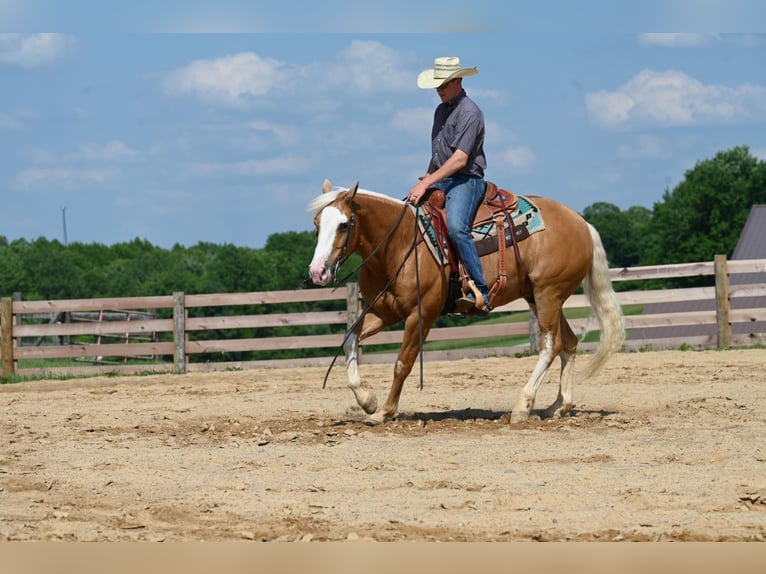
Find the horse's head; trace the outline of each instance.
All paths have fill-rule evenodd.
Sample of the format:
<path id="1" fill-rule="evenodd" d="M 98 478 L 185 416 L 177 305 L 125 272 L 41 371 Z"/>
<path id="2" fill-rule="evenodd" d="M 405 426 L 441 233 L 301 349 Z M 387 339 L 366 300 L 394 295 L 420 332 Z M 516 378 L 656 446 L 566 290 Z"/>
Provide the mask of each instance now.
<path id="1" fill-rule="evenodd" d="M 309 205 L 308 210 L 314 213 L 314 222 L 317 232 L 317 241 L 313 257 L 309 269 L 310 277 L 314 284 L 323 286 L 330 282 L 344 258 L 348 256 L 353 250 L 354 218 L 354 211 L 353 200 L 358 190 L 358 181 L 350 190 L 340 189 L 333 190 L 329 181 L 325 180 L 322 188 L 323 194 Z"/>

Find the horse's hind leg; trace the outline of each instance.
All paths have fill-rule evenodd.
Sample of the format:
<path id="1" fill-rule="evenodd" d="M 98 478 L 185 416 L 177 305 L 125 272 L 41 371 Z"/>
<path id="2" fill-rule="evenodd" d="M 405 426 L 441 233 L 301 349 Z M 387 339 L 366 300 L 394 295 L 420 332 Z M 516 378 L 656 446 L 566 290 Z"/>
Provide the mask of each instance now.
<path id="1" fill-rule="evenodd" d="M 539 354 L 538 361 L 527 383 L 522 390 L 522 394 L 513 408 L 511 414 L 511 423 L 522 422 L 528 419 L 530 413 L 533 407 L 537 391 L 547 371 L 555 356 L 553 352 L 553 340 L 554 336 L 552 331 L 542 332 L 541 343 L 541 348 Z"/>
<path id="2" fill-rule="evenodd" d="M 575 371 L 575 362 L 578 340 L 576 336 L 573 332 L 568 322 L 562 312 L 559 327 L 559 331 L 562 342 L 562 349 L 559 355 L 561 366 L 559 392 L 557 397 L 553 404 L 548 407 L 545 412 L 545 417 L 560 417 L 570 414 L 573 407 L 573 390 Z"/>
<path id="3" fill-rule="evenodd" d="M 518 400 L 512 410 L 511 415 L 511 423 L 522 422 L 527 420 L 533 407 L 538 389 L 548 369 L 555 358 L 562 351 L 562 344 L 559 329 L 562 314 L 560 303 L 558 306 L 552 305 L 543 310 L 538 314 L 539 305 L 533 306 L 533 311 L 538 317 L 541 334 L 541 347 L 536 365 Z M 547 311 L 551 308 L 556 311 Z"/>

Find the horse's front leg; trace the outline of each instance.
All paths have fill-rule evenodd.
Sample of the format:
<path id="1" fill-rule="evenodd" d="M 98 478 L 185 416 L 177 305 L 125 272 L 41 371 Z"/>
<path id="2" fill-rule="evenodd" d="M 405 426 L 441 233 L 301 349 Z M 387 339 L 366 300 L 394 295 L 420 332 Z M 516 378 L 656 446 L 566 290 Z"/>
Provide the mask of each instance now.
<path id="1" fill-rule="evenodd" d="M 372 423 L 381 423 L 391 420 L 397 415 L 398 405 L 404 382 L 410 373 L 420 351 L 421 346 L 419 320 L 416 314 L 408 318 L 405 323 L 402 345 L 395 364 L 393 382 L 387 399 L 381 410 L 370 416 L 367 420 Z M 427 337 L 431 323 L 424 320 L 423 329 L 423 341 Z"/>
<path id="2" fill-rule="evenodd" d="M 359 342 L 364 339 L 380 331 L 385 325 L 380 318 L 372 314 L 368 314 L 364 318 L 360 328 L 349 335 L 344 345 L 346 362 L 347 384 L 352 391 L 360 407 L 369 415 L 376 413 L 378 406 L 377 397 L 370 387 L 361 378 L 358 367 Z"/>

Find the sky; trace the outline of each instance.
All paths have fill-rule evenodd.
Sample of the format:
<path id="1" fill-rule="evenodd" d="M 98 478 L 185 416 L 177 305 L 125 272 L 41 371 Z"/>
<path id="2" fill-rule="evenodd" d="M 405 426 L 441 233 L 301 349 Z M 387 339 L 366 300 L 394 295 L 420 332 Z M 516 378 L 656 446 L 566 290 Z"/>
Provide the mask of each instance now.
<path id="1" fill-rule="evenodd" d="M 463 81 L 467 93 L 485 112 L 487 178 L 507 190 L 554 198 L 579 211 L 597 202 L 650 208 L 684 179 L 686 171 L 720 151 L 745 144 L 755 156 L 766 161 L 766 32 L 751 28 L 766 23 L 766 10 L 756 2 L 711 0 L 538 2 L 402 2 L 296 1 L 140 2 L 0 0 L 0 235 L 9 240 L 45 238 L 69 242 L 116 244 L 137 238 L 165 248 L 204 242 L 261 248 L 271 234 L 314 229 L 306 205 L 320 192 L 324 178 L 341 187 L 354 185 L 403 199 L 429 163 L 431 118 L 439 101 L 435 90 L 419 90 L 415 78 L 439 56 L 458 56 L 465 67 L 477 67 L 480 73 Z"/>

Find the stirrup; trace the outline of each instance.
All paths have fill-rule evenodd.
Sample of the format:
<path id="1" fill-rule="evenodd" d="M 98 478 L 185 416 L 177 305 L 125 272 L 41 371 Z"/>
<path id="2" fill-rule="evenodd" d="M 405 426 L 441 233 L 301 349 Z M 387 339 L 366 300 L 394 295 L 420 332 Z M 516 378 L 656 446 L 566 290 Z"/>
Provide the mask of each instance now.
<path id="1" fill-rule="evenodd" d="M 453 313 L 463 315 L 467 314 L 476 308 L 476 302 L 474 298 L 467 295 L 464 295 L 456 300 L 454 306 Z"/>
<path id="2" fill-rule="evenodd" d="M 455 301 L 455 306 L 453 312 L 457 314 L 480 315 L 487 315 L 491 309 L 491 306 L 480 291 L 476 287 L 473 280 L 467 280 L 466 284 L 469 290 L 463 292 L 462 296 Z"/>
<path id="3" fill-rule="evenodd" d="M 483 295 L 476 286 L 474 281 L 471 279 L 467 281 L 470 292 L 473 296 L 475 302 L 474 306 L 478 309 L 482 309 L 486 306 L 488 306 L 488 301 L 486 301 Z M 469 299 L 468 293 L 464 298 Z"/>

